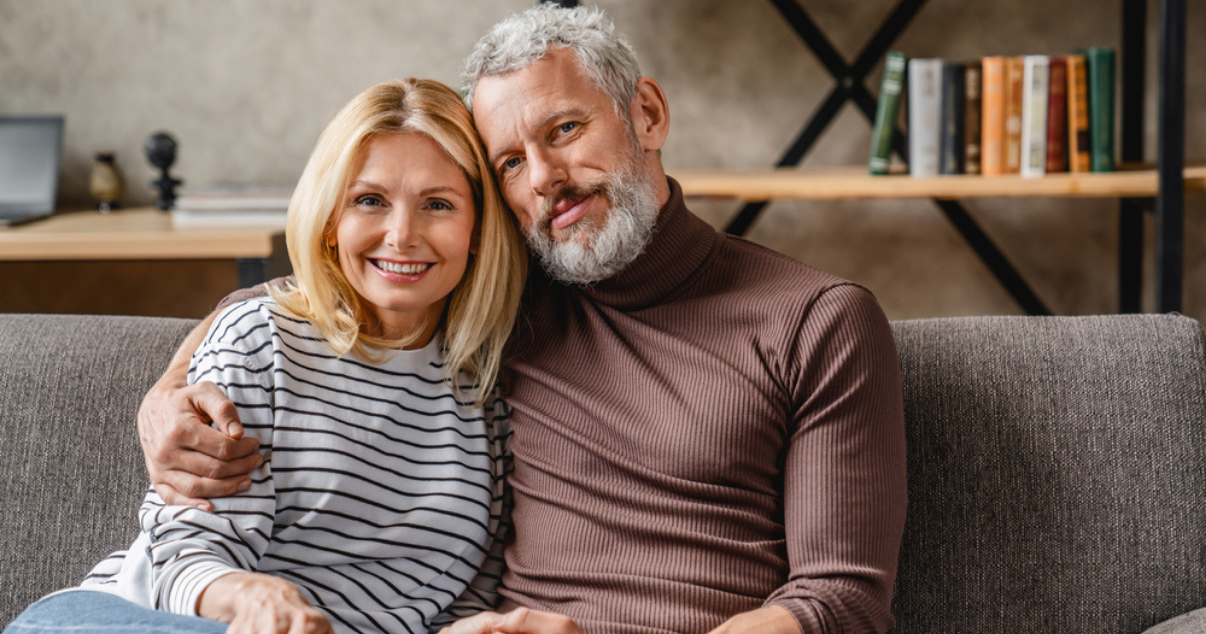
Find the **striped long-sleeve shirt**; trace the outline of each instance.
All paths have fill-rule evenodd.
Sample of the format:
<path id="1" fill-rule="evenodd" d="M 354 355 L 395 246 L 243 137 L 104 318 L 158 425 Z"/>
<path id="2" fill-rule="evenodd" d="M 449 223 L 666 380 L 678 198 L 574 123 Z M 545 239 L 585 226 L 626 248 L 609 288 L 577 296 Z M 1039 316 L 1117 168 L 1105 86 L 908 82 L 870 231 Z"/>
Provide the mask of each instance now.
<path id="1" fill-rule="evenodd" d="M 244 494 L 213 500 L 214 513 L 164 504 L 152 489 L 138 513 L 141 532 L 133 547 L 108 557 L 92 571 L 82 587 L 110 591 L 146 606 L 182 614 L 195 614 L 196 599 L 210 582 L 232 571 L 253 571 L 275 575 L 296 584 L 313 605 L 327 614 L 338 633 L 423 632 L 452 618 L 494 606 L 501 565 L 504 483 L 509 464 L 509 430 L 503 403 L 494 397 L 475 409 L 469 389 L 459 401 L 445 380 L 439 336 L 423 349 L 386 353 L 381 361 L 369 361 L 352 354 L 338 357 L 310 324 L 284 315 L 270 299 L 253 299 L 231 306 L 218 317 L 190 366 L 189 382 L 213 381 L 234 401 L 247 434 L 258 438 L 265 463 L 252 474 L 253 486 Z"/>

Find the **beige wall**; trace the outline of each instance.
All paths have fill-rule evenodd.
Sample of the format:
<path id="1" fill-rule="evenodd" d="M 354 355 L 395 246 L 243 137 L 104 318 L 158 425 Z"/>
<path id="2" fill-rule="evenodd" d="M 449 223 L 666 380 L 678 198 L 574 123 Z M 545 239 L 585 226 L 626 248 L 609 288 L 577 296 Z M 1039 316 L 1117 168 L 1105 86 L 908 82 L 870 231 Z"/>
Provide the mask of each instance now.
<path id="1" fill-rule="evenodd" d="M 91 158 L 97 151 L 114 151 L 131 187 L 126 205 L 149 204 L 152 174 L 139 149 L 147 135 L 162 128 L 175 134 L 182 148 L 174 172 L 193 186 L 226 179 L 284 183 L 295 181 L 321 128 L 343 102 L 374 82 L 400 76 L 427 76 L 458 85 L 460 63 L 480 34 L 501 16 L 530 6 L 535 0 L 42 0 L 0 0 L 0 113 L 63 112 L 68 118 L 62 199 L 65 204 L 87 204 L 86 181 Z M 767 0 L 605 0 L 598 2 L 632 38 L 647 74 L 660 80 L 672 105 L 672 133 L 664 155 L 667 168 L 768 167 L 777 159 L 831 86 L 828 77 Z M 751 239 L 872 288 L 892 318 L 1017 313 L 1018 309 L 931 203 L 891 202 L 775 203 L 748 235 Z M 1065 315 L 1110 312 L 1116 309 L 1117 201 L 971 200 L 966 206 L 1054 311 Z M 931 0 L 895 47 L 914 57 L 970 58 L 988 54 L 1061 53 L 1085 45 L 1119 45 L 1119 3 L 1090 0 Z M 158 278 L 141 283 L 150 299 L 102 300 L 106 277 L 129 276 L 129 266 L 0 266 L 0 310 L 63 310 L 78 312 L 198 313 L 234 283 L 230 265 L 185 264 L 164 267 Z M 850 59 L 896 0 L 800 0 Z M 1206 319 L 1206 196 L 1187 198 L 1185 313 Z M 807 165 L 862 165 L 869 145 L 869 125 L 849 106 L 805 161 Z M 1206 159 L 1206 41 L 1189 37 L 1187 156 Z M 698 202 L 694 209 L 719 227 L 738 209 L 737 203 Z M 1147 156 L 1154 157 L 1154 34 L 1149 76 Z M 1188 33 L 1206 33 L 1206 6 L 1191 1 Z M 198 301 L 181 302 L 181 289 L 194 289 Z M 878 69 L 867 83 L 877 92 Z M 1156 1 L 1148 29 L 1154 33 Z"/>

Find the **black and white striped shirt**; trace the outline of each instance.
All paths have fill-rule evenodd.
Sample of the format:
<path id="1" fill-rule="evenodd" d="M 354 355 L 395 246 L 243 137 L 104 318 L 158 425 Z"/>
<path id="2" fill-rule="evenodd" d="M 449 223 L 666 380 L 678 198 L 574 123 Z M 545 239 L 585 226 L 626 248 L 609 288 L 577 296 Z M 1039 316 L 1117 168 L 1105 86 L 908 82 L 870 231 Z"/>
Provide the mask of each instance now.
<path id="1" fill-rule="evenodd" d="M 236 405 L 247 435 L 258 437 L 265 464 L 252 473 L 253 486 L 246 493 L 213 501 L 214 513 L 164 504 L 152 489 L 140 510 L 141 533 L 134 546 L 103 561 L 90 574 L 83 587 L 110 591 L 150 607 L 190 616 L 203 589 L 216 578 L 234 571 L 260 571 L 294 582 L 340 633 L 420 632 L 496 604 L 496 587 L 501 570 L 504 482 L 510 463 L 508 426 L 503 401 L 491 397 L 482 409 L 473 407 L 470 389 L 459 402 L 445 379 L 439 336 L 423 349 L 388 353 L 376 363 L 351 353 L 339 358 L 310 324 L 287 316 L 269 299 L 258 298 L 235 304 L 220 314 L 191 363 L 189 382 L 214 381 Z"/>

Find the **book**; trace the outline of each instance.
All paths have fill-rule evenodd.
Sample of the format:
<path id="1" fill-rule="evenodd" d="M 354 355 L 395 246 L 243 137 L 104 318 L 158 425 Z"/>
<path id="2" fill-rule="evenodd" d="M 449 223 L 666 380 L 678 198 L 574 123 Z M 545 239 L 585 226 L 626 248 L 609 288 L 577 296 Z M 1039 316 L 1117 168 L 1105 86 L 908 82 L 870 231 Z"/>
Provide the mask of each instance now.
<path id="1" fill-rule="evenodd" d="M 1046 173 L 1055 173 L 1067 171 L 1067 145 L 1065 141 L 1067 137 L 1067 59 L 1063 57 L 1052 57 L 1049 61 L 1049 93 L 1047 119 L 1047 135 L 1046 142 L 1047 148 Z"/>
<path id="2" fill-rule="evenodd" d="M 982 140 L 981 123 L 982 110 L 981 89 L 982 82 L 981 75 L 981 62 L 977 60 L 966 63 L 964 79 L 964 123 L 963 160 L 964 174 L 979 174 L 981 170 L 981 144 Z"/>
<path id="3" fill-rule="evenodd" d="M 1005 126 L 1005 58 L 1000 56 L 984 57 L 981 62 L 981 75 L 982 79 L 981 96 L 981 173 L 988 177 L 1005 174 L 1005 148 L 1004 144 Z"/>
<path id="4" fill-rule="evenodd" d="M 941 81 L 943 61 L 939 59 L 910 59 L 907 66 L 908 102 L 909 174 L 915 177 L 936 176 L 939 172 L 940 151 L 939 144 L 941 121 Z"/>
<path id="5" fill-rule="evenodd" d="M 170 213 L 173 225 L 183 227 L 235 226 L 275 226 L 284 227 L 293 187 L 238 183 L 218 183 L 184 192 L 176 200 L 176 204 Z"/>
<path id="6" fill-rule="evenodd" d="M 1114 119 L 1115 57 L 1114 49 L 1109 47 L 1091 47 L 1084 50 L 1088 92 L 1090 143 L 1090 166 L 1092 172 L 1109 172 L 1114 170 Z"/>
<path id="7" fill-rule="evenodd" d="M 1067 109 L 1068 171 L 1073 172 L 1090 172 L 1090 158 L 1091 138 L 1089 128 L 1089 112 L 1085 58 L 1081 55 L 1071 55 L 1067 58 Z"/>
<path id="8" fill-rule="evenodd" d="M 1047 155 L 1046 148 L 1049 92 L 1048 88 L 1049 74 L 1049 57 L 1041 55 L 1028 55 L 1023 58 L 1022 118 L 1020 143 L 1021 159 L 1019 173 L 1024 177 L 1033 177 L 1045 175 L 1046 170 Z"/>
<path id="9" fill-rule="evenodd" d="M 870 174 L 883 175 L 887 174 L 892 150 L 892 141 L 896 128 L 906 65 L 906 56 L 898 51 L 889 51 L 885 59 L 875 120 L 873 127 L 871 150 L 868 165 Z"/>
<path id="10" fill-rule="evenodd" d="M 212 210 L 261 211 L 286 211 L 293 192 L 293 187 L 238 183 L 219 183 L 183 192 L 176 200 L 175 208 L 194 211 Z"/>
<path id="11" fill-rule="evenodd" d="M 945 62 L 942 67 L 939 165 L 939 174 L 960 174 L 964 172 L 963 159 L 964 147 L 965 67 L 962 63 Z"/>
<path id="12" fill-rule="evenodd" d="M 1020 174 L 1021 154 L 1021 141 L 1024 77 L 1024 64 L 1021 57 L 1006 57 L 1005 64 L 1005 85 L 1004 89 L 1005 103 L 1004 119 L 1005 127 L 1004 139 L 1005 151 L 1005 159 L 1004 172 L 1008 174 Z"/>
<path id="13" fill-rule="evenodd" d="M 180 227 L 241 227 L 245 226 L 285 228 L 287 216 L 286 211 L 240 210 L 193 210 L 173 208 L 169 213 L 173 226 Z"/>

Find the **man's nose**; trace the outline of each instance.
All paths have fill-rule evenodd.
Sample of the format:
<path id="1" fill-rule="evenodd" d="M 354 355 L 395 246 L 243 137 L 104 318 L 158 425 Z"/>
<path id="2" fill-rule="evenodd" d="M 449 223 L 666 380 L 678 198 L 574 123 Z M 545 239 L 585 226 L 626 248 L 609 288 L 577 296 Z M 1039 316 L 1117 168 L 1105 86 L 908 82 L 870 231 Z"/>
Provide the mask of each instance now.
<path id="1" fill-rule="evenodd" d="M 563 186 L 567 179 L 567 174 L 556 154 L 545 149 L 540 149 L 528 154 L 528 166 L 529 176 L 533 190 L 542 196 L 548 196 L 556 192 Z"/>

